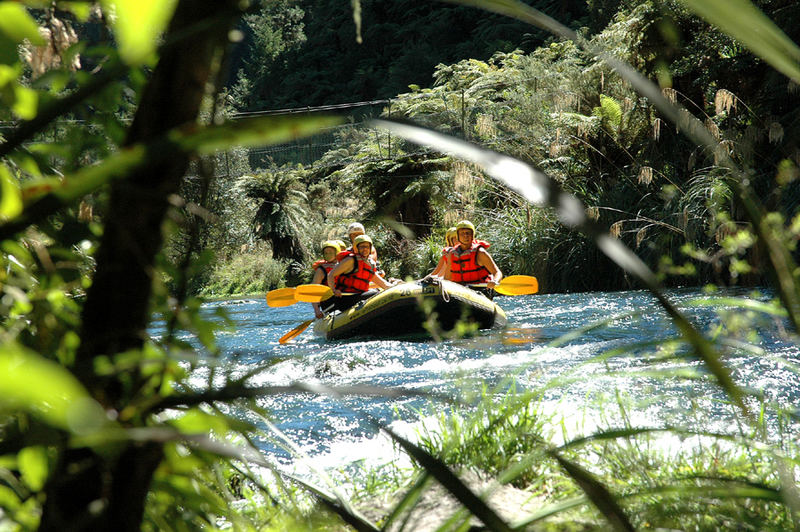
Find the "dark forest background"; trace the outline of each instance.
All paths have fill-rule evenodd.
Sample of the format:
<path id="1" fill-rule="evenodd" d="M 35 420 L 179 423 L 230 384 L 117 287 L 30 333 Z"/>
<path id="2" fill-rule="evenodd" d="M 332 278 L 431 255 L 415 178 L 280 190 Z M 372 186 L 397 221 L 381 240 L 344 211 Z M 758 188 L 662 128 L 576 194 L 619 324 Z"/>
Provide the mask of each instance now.
<path id="1" fill-rule="evenodd" d="M 250 111 L 331 104 L 390 98 L 407 91 L 409 85 L 430 86 L 436 65 L 471 58 L 486 60 L 496 52 L 510 52 L 516 49 L 530 52 L 550 38 L 547 33 L 507 17 L 467 7 L 438 2 L 366 0 L 360 2 L 361 28 L 357 29 L 350 3 L 334 0 L 280 0 L 265 3 L 256 13 L 245 17 L 239 27 L 245 39 L 232 53 L 229 84 L 234 85 L 235 106 L 238 111 Z M 618 0 L 555 0 L 526 2 L 574 29 L 584 27 L 593 32 L 602 29 L 617 11 Z"/>

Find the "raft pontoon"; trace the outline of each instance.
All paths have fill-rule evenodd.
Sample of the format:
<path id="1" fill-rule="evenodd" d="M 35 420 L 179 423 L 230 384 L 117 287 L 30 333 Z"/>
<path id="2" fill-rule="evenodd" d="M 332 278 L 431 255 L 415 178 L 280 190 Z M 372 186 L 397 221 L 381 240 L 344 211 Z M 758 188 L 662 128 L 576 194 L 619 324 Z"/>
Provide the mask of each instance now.
<path id="1" fill-rule="evenodd" d="M 467 287 L 448 281 L 418 281 L 398 284 L 340 313 L 316 321 L 314 331 L 330 340 L 358 336 L 387 337 L 417 333 L 428 333 L 424 323 L 433 322 L 440 330 L 452 330 L 459 321 L 475 322 L 480 329 L 500 328 L 506 325 L 506 313 L 495 303 L 483 295 Z"/>

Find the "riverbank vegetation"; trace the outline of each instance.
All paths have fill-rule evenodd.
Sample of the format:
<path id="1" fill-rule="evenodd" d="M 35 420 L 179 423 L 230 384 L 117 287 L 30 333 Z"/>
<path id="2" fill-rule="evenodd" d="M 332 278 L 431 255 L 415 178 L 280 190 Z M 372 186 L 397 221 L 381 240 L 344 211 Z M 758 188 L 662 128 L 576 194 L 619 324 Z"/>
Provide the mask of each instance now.
<path id="1" fill-rule="evenodd" d="M 0 1 L 0 77 L 3 123 L 0 157 L 1 320 L 0 370 L 0 518 L 14 530 L 149 530 L 281 527 L 295 518 L 309 527 L 378 529 L 323 472 L 318 486 L 283 471 L 253 440 L 258 431 L 276 431 L 254 398 L 269 394 L 310 393 L 305 386 L 256 387 L 249 381 L 267 362 L 242 376 L 229 369 L 197 296 L 262 290 L 304 279 L 320 240 L 339 237 L 350 220 L 365 221 L 390 275 L 419 277 L 433 267 L 444 228 L 461 218 L 473 219 L 506 273 L 536 274 L 549 292 L 646 286 L 680 334 L 640 356 L 645 378 L 701 379 L 718 391 L 726 413 L 708 411 L 735 428 L 710 431 L 703 425 L 644 427 L 626 420 L 624 402 L 604 400 L 621 422 L 557 440 L 537 406 L 535 390 L 483 401 L 472 418 L 465 410 L 442 419 L 442 429 L 412 440 L 381 427 L 421 471 L 400 500 L 376 520 L 397 522 L 428 482 L 442 485 L 462 506 L 454 527 L 472 515 L 490 530 L 509 530 L 513 527 L 460 480 L 453 468 L 475 468 L 499 481 L 552 497 L 517 526 L 614 529 L 747 526 L 757 529 L 796 528 L 798 497 L 792 407 L 771 404 L 739 386 L 733 368 L 738 349 L 758 352 L 754 312 L 773 316 L 791 341 L 800 325 L 800 292 L 796 278 L 799 76 L 798 25 L 774 26 L 799 19 L 796 1 L 758 1 L 767 18 L 748 2 L 593 1 L 585 9 L 604 13 L 603 25 L 582 27 L 584 8 L 563 28 L 528 4 L 484 0 L 480 6 L 539 28 L 533 43 L 501 43 L 480 58 L 446 57 L 434 69 L 432 86 L 401 78 L 410 91 L 391 95 L 380 116 L 426 127 L 409 127 L 390 121 L 365 125 L 333 115 L 251 112 L 272 93 L 254 82 L 293 68 L 290 51 L 303 42 L 295 5 L 181 1 L 144 6 L 132 0 L 93 5 L 77 2 L 47 3 Z M 729 319 L 701 331 L 662 292 L 663 283 L 770 284 L 777 297 L 768 303 L 721 301 Z M 269 71 L 244 72 L 234 83 L 226 68 L 240 22 L 280 32 L 257 34 Z M 665 457 L 650 438 L 659 430 L 690 444 Z M 411 394 L 409 390 L 329 390 L 320 384 L 313 393 Z M 355 2 L 352 16 L 361 28 L 368 28 L 368 2 Z M 660 372 L 664 360 L 686 361 L 686 371 Z M 147 331 L 154 316 L 162 320 L 164 335 L 152 339 Z M 425 22 L 431 33 L 456 10 Z M 321 102 L 344 91 L 319 85 Z M 247 421 L 230 414 L 231 405 L 249 411 Z M 298 68 L 295 86 L 314 84 Z M 407 62 L 430 51 L 427 40 Z M 353 29 L 348 40 L 373 35 Z M 321 10 L 314 24 L 328 24 Z M 778 419 L 777 432 L 764 423 Z"/>
<path id="2" fill-rule="evenodd" d="M 381 117 L 411 121 L 512 156 L 546 172 L 584 203 L 590 216 L 662 274 L 668 284 L 757 284 L 765 282 L 764 251 L 757 243 L 748 244 L 746 217 L 732 190 L 729 174 L 720 166 L 721 150 L 747 170 L 754 191 L 768 199 L 769 208 L 789 218 L 795 210 L 797 195 L 793 115 L 798 94 L 793 85 L 724 34 L 700 22 L 679 4 L 625 3 L 604 29 L 584 35 L 590 48 L 606 50 L 662 83 L 663 96 L 700 120 L 718 145 L 717 152 L 687 139 L 667 123 L 665 116 L 599 56 L 590 57 L 572 41 L 551 42 L 528 53 L 518 50 L 499 52 L 484 60 L 468 59 L 436 66 L 431 88 L 417 86 L 384 102 Z M 290 180 L 311 197 L 302 203 L 315 222 L 306 228 L 298 222 L 290 229 L 252 221 L 253 239 L 292 238 L 304 254 L 282 252 L 279 257 L 294 260 L 296 272 L 308 271 L 321 239 L 342 238 L 350 220 L 364 221 L 370 233 L 394 232 L 377 244 L 390 275 L 422 277 L 436 265 L 431 243 L 443 240 L 444 230 L 462 217 L 474 220 L 504 272 L 537 275 L 545 292 L 627 289 L 638 285 L 579 234 L 565 229 L 550 210 L 530 206 L 520 195 L 485 178 L 480 169 L 359 123 L 337 128 L 309 141 L 309 152 L 319 153 L 300 167 L 275 163 L 265 171 Z M 777 13 L 792 8 L 767 5 Z"/>

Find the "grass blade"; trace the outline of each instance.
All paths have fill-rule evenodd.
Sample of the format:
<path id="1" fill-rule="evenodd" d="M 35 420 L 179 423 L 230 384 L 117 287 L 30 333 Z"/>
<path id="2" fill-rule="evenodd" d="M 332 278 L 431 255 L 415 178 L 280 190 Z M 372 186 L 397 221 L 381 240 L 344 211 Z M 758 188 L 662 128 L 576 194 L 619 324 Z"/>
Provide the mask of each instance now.
<path id="1" fill-rule="evenodd" d="M 390 514 L 385 520 L 382 529 L 387 530 L 392 523 L 403 513 L 406 508 L 413 507 L 422 495 L 431 477 L 429 473 L 425 470 L 397 504 L 396 503 Z M 405 523 L 400 527 L 400 531 L 405 529 Z"/>
<path id="2" fill-rule="evenodd" d="M 395 433 L 384 425 L 383 429 L 415 460 L 446 489 L 471 513 L 483 522 L 489 530 L 504 532 L 511 532 L 511 527 L 493 510 L 481 499 L 468 488 L 444 463 L 418 446 Z"/>
<path id="3" fill-rule="evenodd" d="M 629 532 L 635 530 L 624 512 L 610 492 L 586 470 L 580 466 L 565 459 L 556 452 L 552 450 L 549 454 L 557 461 L 570 477 L 574 479 L 590 500 L 606 518 L 614 530 Z"/>

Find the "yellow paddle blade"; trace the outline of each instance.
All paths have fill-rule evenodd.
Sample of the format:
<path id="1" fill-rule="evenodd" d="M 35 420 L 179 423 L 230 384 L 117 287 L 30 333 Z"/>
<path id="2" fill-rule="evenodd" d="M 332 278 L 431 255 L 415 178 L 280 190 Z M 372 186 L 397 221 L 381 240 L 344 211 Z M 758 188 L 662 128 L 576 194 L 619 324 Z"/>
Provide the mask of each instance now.
<path id="1" fill-rule="evenodd" d="M 288 306 L 296 303 L 295 296 L 294 298 L 295 288 L 288 287 L 269 291 L 266 296 L 266 300 L 269 307 L 277 307 Z"/>
<path id="2" fill-rule="evenodd" d="M 279 341 L 280 344 L 284 344 L 290 341 L 303 332 L 314 320 L 307 320 L 299 325 L 299 326 L 291 330 L 280 338 Z"/>
<path id="3" fill-rule="evenodd" d="M 318 303 L 332 297 L 333 293 L 329 287 L 317 284 L 306 284 L 304 285 L 300 285 L 296 287 L 294 296 L 297 302 L 298 301 L 313 303 Z"/>
<path id="4" fill-rule="evenodd" d="M 534 294 L 538 292 L 538 281 L 534 276 L 520 275 L 513 275 L 508 277 L 504 277 L 499 284 L 495 287 L 495 291 L 500 294 L 507 295 L 523 295 Z"/>

